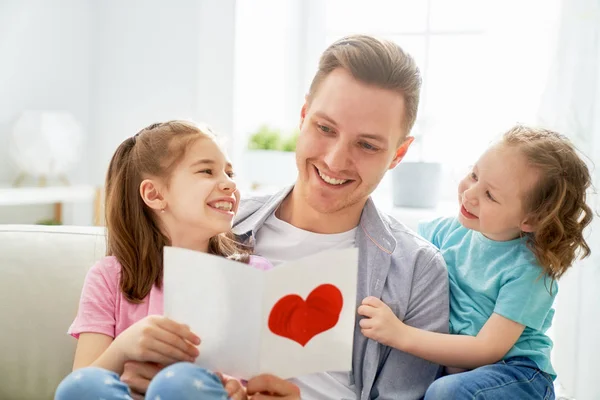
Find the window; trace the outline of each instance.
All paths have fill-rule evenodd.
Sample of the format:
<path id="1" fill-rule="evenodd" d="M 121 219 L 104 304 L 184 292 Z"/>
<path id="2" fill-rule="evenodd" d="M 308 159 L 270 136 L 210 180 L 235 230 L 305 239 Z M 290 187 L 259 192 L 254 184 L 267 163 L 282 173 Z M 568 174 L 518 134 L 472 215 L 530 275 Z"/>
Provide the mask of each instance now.
<path id="1" fill-rule="evenodd" d="M 422 72 L 423 82 L 418 118 L 412 134 L 418 138 L 405 159 L 441 162 L 451 182 L 444 182 L 443 194 L 454 196 L 454 190 L 450 190 L 458 178 L 494 138 L 516 122 L 535 123 L 538 103 L 544 87 L 547 70 L 546 62 L 552 42 L 544 35 L 553 25 L 556 8 L 538 0 L 528 0 L 520 3 L 514 0 L 504 2 L 472 0 L 326 0 L 324 4 L 326 45 L 348 34 L 367 33 L 395 41 L 414 57 Z"/>
<path id="2" fill-rule="evenodd" d="M 444 180 L 442 191 L 452 201 L 457 180 L 494 138 L 516 122 L 535 123 L 538 105 L 548 71 L 548 56 L 553 44 L 552 37 L 548 33 L 554 26 L 558 0 L 295 0 L 282 2 L 278 0 L 248 0 L 236 3 L 236 56 L 234 126 L 237 153 L 240 158 L 245 149 L 248 135 L 263 123 L 288 131 L 297 126 L 302 102 L 317 67 L 318 57 L 329 44 L 347 34 L 367 33 L 393 40 L 414 56 L 422 71 L 423 86 L 417 122 L 412 133 L 419 138 L 405 159 L 442 162 L 448 179 Z M 390 188 L 387 177 L 380 187 L 385 191 Z"/>

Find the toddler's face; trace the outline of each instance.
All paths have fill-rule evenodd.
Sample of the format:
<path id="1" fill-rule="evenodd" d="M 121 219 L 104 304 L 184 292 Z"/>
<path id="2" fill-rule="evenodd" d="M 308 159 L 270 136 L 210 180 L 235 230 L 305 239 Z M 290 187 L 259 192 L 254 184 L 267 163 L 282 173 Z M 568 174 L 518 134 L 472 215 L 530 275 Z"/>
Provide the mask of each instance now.
<path id="1" fill-rule="evenodd" d="M 458 195 L 461 208 L 459 214 L 459 220 L 463 226 L 480 232 L 488 238 L 498 241 L 505 241 L 514 239 L 520 236 L 521 232 L 531 231 L 531 227 L 527 224 L 523 201 L 528 193 L 533 189 L 539 178 L 539 171 L 529 166 L 525 158 L 517 148 L 500 143 L 493 146 L 484 153 L 470 172 L 460 183 L 458 189 Z"/>

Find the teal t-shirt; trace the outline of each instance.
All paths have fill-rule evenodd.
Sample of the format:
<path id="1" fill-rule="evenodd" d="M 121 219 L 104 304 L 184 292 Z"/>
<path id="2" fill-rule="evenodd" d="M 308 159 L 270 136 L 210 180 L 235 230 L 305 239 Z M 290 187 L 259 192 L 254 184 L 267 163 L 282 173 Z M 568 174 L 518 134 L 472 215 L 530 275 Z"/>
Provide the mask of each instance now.
<path id="1" fill-rule="evenodd" d="M 440 249 L 448 268 L 450 288 L 450 333 L 456 334 L 476 336 L 493 313 L 499 314 L 526 327 L 519 339 L 503 359 L 519 356 L 527 357 L 536 363 L 540 370 L 557 377 L 550 360 L 552 342 L 545 333 L 551 325 L 554 312 L 552 306 L 558 287 L 547 275 L 541 275 L 543 270 L 537 263 L 533 254 L 527 247 L 524 239 L 501 242 L 490 240 L 480 233 L 463 227 L 456 218 L 439 218 L 432 221 L 419 224 L 418 233 Z"/>

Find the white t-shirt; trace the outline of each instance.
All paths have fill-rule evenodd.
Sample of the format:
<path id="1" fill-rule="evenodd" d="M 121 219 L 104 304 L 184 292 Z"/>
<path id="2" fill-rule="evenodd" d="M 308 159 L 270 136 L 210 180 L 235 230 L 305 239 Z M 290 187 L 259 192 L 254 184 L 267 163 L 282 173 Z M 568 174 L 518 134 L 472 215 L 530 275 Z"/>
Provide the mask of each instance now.
<path id="1" fill-rule="evenodd" d="M 297 259 L 330 249 L 355 247 L 356 228 L 346 232 L 335 234 L 319 234 L 300 229 L 277 218 L 274 213 L 268 217 L 263 225 L 256 233 L 256 243 L 255 250 L 256 254 L 266 258 L 275 266 L 283 262 Z M 311 374 L 289 380 L 299 386 L 301 393 L 302 400 L 347 400 L 356 399 L 354 388 L 350 383 L 350 371 L 341 372 L 330 372 Z"/>

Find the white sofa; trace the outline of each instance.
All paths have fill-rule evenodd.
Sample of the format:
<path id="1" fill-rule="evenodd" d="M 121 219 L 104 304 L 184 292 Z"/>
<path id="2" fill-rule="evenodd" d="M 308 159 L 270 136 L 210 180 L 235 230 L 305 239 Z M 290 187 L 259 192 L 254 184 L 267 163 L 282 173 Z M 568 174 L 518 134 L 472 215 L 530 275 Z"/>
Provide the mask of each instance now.
<path id="1" fill-rule="evenodd" d="M 79 227 L 20 225 L 0 225 L 0 320 L 2 325 L 0 329 L 0 399 L 5 400 L 21 399 L 34 400 L 52 399 L 56 386 L 71 370 L 76 340 L 65 333 L 76 313 L 81 289 L 86 272 L 95 262 L 105 254 L 105 240 L 104 229 L 99 227 Z"/>
<path id="2" fill-rule="evenodd" d="M 22 225 L 0 225 L 0 351 L 0 400 L 37 400 L 52 399 L 56 386 L 71 370 L 76 341 L 65 333 L 76 313 L 81 289 L 86 272 L 93 264 L 105 254 L 105 230 L 99 227 L 44 226 Z M 567 396 L 557 394 L 557 399 L 567 399 Z"/>

